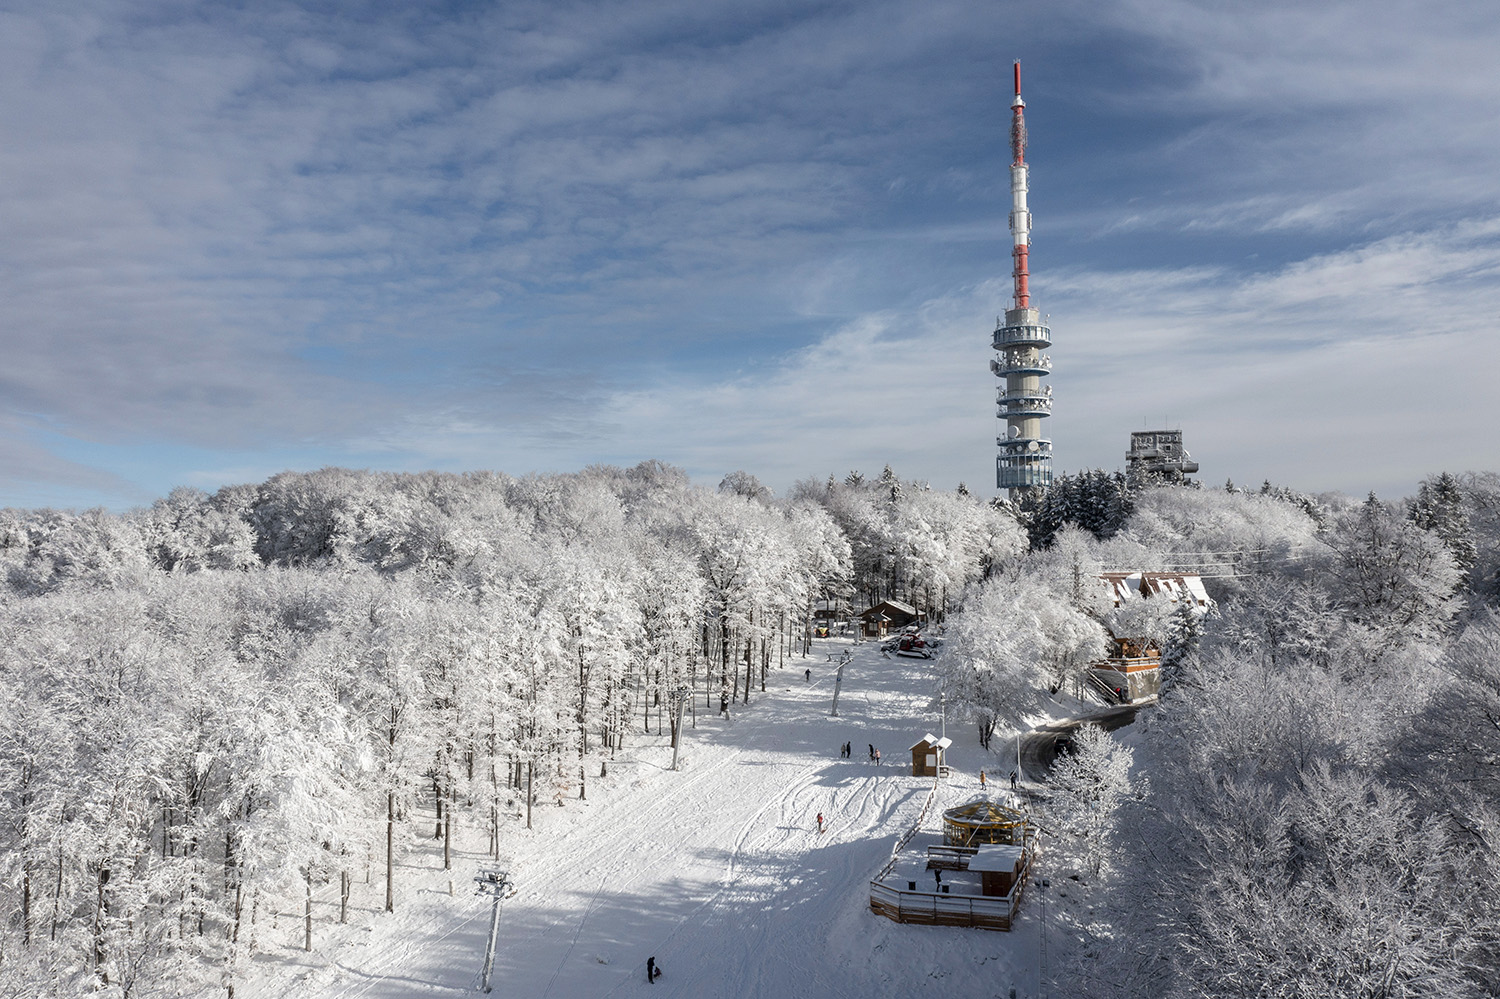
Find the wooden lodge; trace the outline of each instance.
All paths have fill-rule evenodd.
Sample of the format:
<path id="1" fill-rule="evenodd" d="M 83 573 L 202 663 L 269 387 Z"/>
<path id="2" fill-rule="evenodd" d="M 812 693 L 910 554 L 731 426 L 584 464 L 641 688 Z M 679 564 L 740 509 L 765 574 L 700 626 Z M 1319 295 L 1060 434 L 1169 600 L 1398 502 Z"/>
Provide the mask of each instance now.
<path id="1" fill-rule="evenodd" d="M 860 614 L 862 633 L 866 638 L 885 638 L 890 632 L 898 632 L 909 625 L 922 623 L 923 615 L 914 607 L 896 600 L 886 600 L 866 610 Z"/>
<path id="2" fill-rule="evenodd" d="M 1160 688 L 1161 649 L 1146 637 L 1111 635 L 1113 650 L 1107 658 L 1090 665 L 1090 679 L 1099 691 L 1115 702 L 1127 702 L 1156 695 Z M 1115 608 L 1134 600 L 1164 600 L 1177 605 L 1185 604 L 1200 613 L 1206 613 L 1213 604 L 1197 574 L 1161 572 L 1126 572 L 1103 572 L 1100 577 Z"/>

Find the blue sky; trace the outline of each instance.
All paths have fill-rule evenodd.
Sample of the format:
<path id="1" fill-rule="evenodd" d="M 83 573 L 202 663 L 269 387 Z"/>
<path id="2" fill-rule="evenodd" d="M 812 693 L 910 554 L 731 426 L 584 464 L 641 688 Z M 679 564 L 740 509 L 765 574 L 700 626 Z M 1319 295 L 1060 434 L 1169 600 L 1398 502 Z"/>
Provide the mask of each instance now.
<path id="1" fill-rule="evenodd" d="M 1034 300 L 1052 318 L 1056 413 L 1047 423 L 1060 471 L 1120 467 L 1130 430 L 1180 425 L 1208 480 L 1404 495 L 1428 472 L 1500 467 L 1500 345 L 1500 8 L 1466 1 L 1224 4 L 1153 0 L 1101 2 L 682 2 L 439 4 L 0 3 L 0 506 L 139 506 L 181 484 L 207 488 L 327 465 L 403 470 L 560 471 L 662 458 L 707 483 L 743 468 L 780 491 L 799 478 L 892 466 L 905 477 L 993 492 L 996 421 L 988 336 L 1009 295 L 1007 140 L 1010 61 L 1022 59 L 1031 140 Z"/>

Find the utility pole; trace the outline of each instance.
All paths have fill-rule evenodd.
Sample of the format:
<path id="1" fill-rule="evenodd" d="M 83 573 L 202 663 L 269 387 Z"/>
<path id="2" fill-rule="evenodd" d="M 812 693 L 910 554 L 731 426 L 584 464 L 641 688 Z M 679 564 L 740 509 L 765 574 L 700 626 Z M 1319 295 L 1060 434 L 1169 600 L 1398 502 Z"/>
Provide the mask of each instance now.
<path id="1" fill-rule="evenodd" d="M 838 700 L 844 668 L 852 661 L 852 650 L 846 650 L 841 655 L 836 673 L 835 683 L 831 716 L 838 717 L 837 706 Z"/>
<path id="2" fill-rule="evenodd" d="M 479 887 L 479 893 L 492 896 L 492 917 L 482 972 L 481 990 L 487 994 L 492 991 L 490 983 L 498 934 L 501 902 L 507 891 L 513 888 L 509 872 L 492 868 L 482 869 L 475 879 Z"/>
<path id="3" fill-rule="evenodd" d="M 682 723 L 684 706 L 691 693 L 686 686 L 680 686 L 672 693 L 675 700 L 675 719 L 673 746 L 673 759 L 671 769 L 675 771 L 679 770 L 679 751 L 683 733 Z"/>
<path id="4" fill-rule="evenodd" d="M 941 715 L 940 726 L 939 758 L 938 760 L 939 766 L 938 774 L 942 775 L 946 762 L 945 756 L 947 743 L 946 736 L 946 691 L 940 691 L 940 709 Z"/>
<path id="5" fill-rule="evenodd" d="M 1045 878 L 1040 881 L 1041 891 L 1041 931 L 1039 939 L 1040 956 L 1039 965 L 1039 993 L 1040 999 L 1046 999 L 1047 993 L 1047 964 L 1048 960 L 1047 941 L 1047 890 L 1050 886 L 1050 880 Z"/>

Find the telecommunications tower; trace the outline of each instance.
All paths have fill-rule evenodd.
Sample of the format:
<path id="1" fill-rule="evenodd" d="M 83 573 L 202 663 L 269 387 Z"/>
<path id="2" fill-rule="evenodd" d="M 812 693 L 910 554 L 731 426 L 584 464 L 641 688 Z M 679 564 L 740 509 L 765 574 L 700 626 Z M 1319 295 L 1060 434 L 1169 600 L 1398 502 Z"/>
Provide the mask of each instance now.
<path id="1" fill-rule="evenodd" d="M 1006 421 L 1006 433 L 998 438 L 997 487 L 1009 490 L 1009 499 L 1017 501 L 1028 493 L 1046 490 L 1052 483 L 1052 442 L 1042 437 L 1041 420 L 1051 414 L 1052 388 L 1041 384 L 1051 369 L 1051 357 L 1043 352 L 1051 346 L 1050 331 L 1030 298 L 1028 261 L 1031 215 L 1028 209 L 1028 170 L 1024 157 L 1027 142 L 1021 93 L 1019 60 L 1014 65 L 1014 99 L 1012 105 L 1011 144 L 1013 159 L 1010 169 L 1012 198 L 1009 226 L 1012 235 L 1014 301 L 996 327 L 991 346 L 1000 353 L 991 362 L 991 369 L 1002 381 L 997 393 L 998 416 Z"/>

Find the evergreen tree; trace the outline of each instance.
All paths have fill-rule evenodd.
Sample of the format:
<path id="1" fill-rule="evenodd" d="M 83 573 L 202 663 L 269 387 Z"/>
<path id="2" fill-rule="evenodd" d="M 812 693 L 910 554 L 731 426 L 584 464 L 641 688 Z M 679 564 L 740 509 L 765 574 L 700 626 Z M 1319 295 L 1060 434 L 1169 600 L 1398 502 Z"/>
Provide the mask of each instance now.
<path id="1" fill-rule="evenodd" d="M 1445 472 L 1422 481 L 1416 498 L 1408 502 L 1408 517 L 1416 525 L 1438 536 L 1452 556 L 1454 565 L 1460 574 L 1460 588 L 1471 588 L 1472 582 L 1471 575 L 1477 560 L 1477 547 L 1466 510 L 1464 497 L 1454 476 Z"/>

